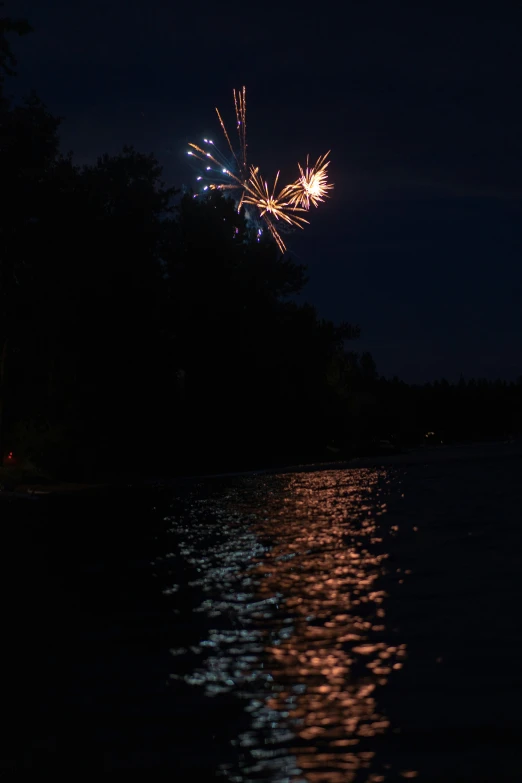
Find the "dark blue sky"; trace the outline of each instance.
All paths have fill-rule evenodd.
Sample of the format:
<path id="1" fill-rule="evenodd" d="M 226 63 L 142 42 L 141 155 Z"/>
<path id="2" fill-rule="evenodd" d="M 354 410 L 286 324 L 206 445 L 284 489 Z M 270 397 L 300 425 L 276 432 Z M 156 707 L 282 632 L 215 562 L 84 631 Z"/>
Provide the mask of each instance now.
<path id="1" fill-rule="evenodd" d="M 478 376 L 516 378 L 522 371 L 522 6 L 513 2 L 476 4 L 383 1 L 251 4 L 169 3 L 161 0 L 5 0 L 7 14 L 27 17 L 36 31 L 16 43 L 19 77 L 16 89 L 34 87 L 53 112 L 63 116 L 63 148 L 73 150 L 78 162 L 91 161 L 104 152 L 114 153 L 129 143 L 160 158 L 168 183 L 191 185 L 193 176 L 184 157 L 187 142 L 207 133 L 218 134 L 213 106 L 232 119 L 232 88 L 247 84 L 249 155 L 270 178 L 279 167 L 293 177 L 296 162 L 332 149 L 330 170 L 335 189 L 329 202 L 311 214 L 311 225 L 290 238 L 290 249 L 309 267 L 310 281 L 305 294 L 325 317 L 359 323 L 363 337 L 353 348 L 372 351 L 380 372 L 413 381 Z"/>

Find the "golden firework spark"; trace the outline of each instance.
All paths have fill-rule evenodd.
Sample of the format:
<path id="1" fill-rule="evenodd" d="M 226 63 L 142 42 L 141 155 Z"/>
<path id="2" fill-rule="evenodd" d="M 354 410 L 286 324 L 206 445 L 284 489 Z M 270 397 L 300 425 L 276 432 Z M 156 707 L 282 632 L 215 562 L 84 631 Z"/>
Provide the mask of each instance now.
<path id="1" fill-rule="evenodd" d="M 236 164 L 238 173 L 244 179 L 248 178 L 247 159 L 246 126 L 246 87 L 243 85 L 242 91 L 233 89 L 234 102 L 236 117 L 236 125 L 239 141 L 239 154 L 236 153 L 232 144 L 225 124 L 218 108 L 215 108 L 222 130 Z"/>
<path id="2" fill-rule="evenodd" d="M 262 179 L 258 168 L 251 167 L 249 180 L 245 185 L 245 191 L 242 198 L 242 202 L 256 207 L 267 225 L 281 252 L 285 252 L 286 246 L 275 226 L 273 220 L 281 220 L 292 226 L 303 228 L 308 221 L 296 213 L 305 212 L 303 208 L 293 206 L 283 197 L 286 187 L 277 195 L 276 190 L 280 172 L 277 172 L 272 189 L 270 190 L 267 182 Z"/>
<path id="3" fill-rule="evenodd" d="M 305 170 L 298 164 L 300 175 L 296 181 L 276 192 L 279 179 L 278 171 L 271 189 L 259 173 L 259 168 L 247 165 L 246 116 L 246 87 L 233 92 L 239 148 L 237 153 L 232 144 L 230 136 L 218 108 L 216 112 L 233 160 L 227 160 L 210 139 L 204 139 L 205 147 L 190 142 L 189 154 L 204 164 L 204 170 L 197 180 L 202 182 L 204 191 L 211 190 L 240 191 L 237 201 L 238 212 L 243 204 L 255 207 L 281 251 L 286 252 L 286 246 L 275 225 L 275 221 L 282 221 L 291 226 L 302 228 L 308 221 L 299 214 L 309 210 L 311 204 L 317 207 L 324 199 L 333 186 L 327 182 L 328 153 L 319 158 L 314 166 L 309 167 L 308 156 Z"/>
<path id="4" fill-rule="evenodd" d="M 246 194 L 243 200 L 245 203 L 255 205 L 259 210 L 262 217 L 268 213 L 278 220 L 281 219 L 292 225 L 299 226 L 303 223 L 308 223 L 307 220 L 295 214 L 298 212 L 305 212 L 306 210 L 302 208 L 289 206 L 289 202 L 284 200 L 284 189 L 277 195 L 276 190 L 279 177 L 279 172 L 277 173 L 271 191 L 269 188 L 267 182 L 263 180 L 259 172 L 258 168 L 251 168 L 250 177 L 245 186 Z"/>
<path id="5" fill-rule="evenodd" d="M 328 178 L 327 169 L 330 162 L 327 158 L 330 152 L 318 158 L 314 166 L 309 167 L 309 156 L 307 156 L 306 169 L 298 164 L 300 175 L 298 179 L 286 188 L 286 194 L 290 203 L 308 210 L 311 204 L 316 207 L 328 196 L 328 191 L 333 189 L 333 184 L 328 183 Z"/>

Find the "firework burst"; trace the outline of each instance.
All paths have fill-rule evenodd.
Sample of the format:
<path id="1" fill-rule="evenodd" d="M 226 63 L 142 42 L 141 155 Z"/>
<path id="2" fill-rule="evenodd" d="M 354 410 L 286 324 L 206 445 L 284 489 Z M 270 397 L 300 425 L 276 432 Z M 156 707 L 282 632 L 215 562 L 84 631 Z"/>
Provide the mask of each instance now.
<path id="1" fill-rule="evenodd" d="M 267 182 L 262 179 L 257 168 L 252 168 L 242 196 L 242 202 L 256 207 L 281 251 L 285 252 L 286 246 L 274 224 L 274 220 L 281 220 L 292 226 L 303 228 L 303 224 L 310 222 L 297 213 L 307 211 L 303 208 L 291 206 L 285 198 L 285 188 L 278 193 L 276 192 L 279 176 L 278 171 L 271 190 L 269 188 Z"/>
<path id="2" fill-rule="evenodd" d="M 327 182 L 328 153 L 319 158 L 315 166 L 309 168 L 308 161 L 305 170 L 298 164 L 300 175 L 296 181 L 277 191 L 279 176 L 278 171 L 271 189 L 261 176 L 258 167 L 248 166 L 247 157 L 246 124 L 246 87 L 239 91 L 233 90 L 239 148 L 235 150 L 223 119 L 218 108 L 216 111 L 221 128 L 229 149 L 231 157 L 223 155 L 211 139 L 203 139 L 203 145 L 191 143 L 188 154 L 197 160 L 200 165 L 201 172 L 197 179 L 202 185 L 203 191 L 218 190 L 235 192 L 238 212 L 244 204 L 257 209 L 257 217 L 263 222 L 283 254 L 286 250 L 286 246 L 274 222 L 279 221 L 293 227 L 303 228 L 308 222 L 301 213 L 308 211 L 311 204 L 315 206 L 325 198 L 328 192 L 333 186 Z"/>
<path id="3" fill-rule="evenodd" d="M 305 169 L 298 163 L 300 175 L 298 179 L 286 188 L 286 193 L 290 204 L 309 210 L 311 204 L 316 207 L 328 197 L 328 192 L 333 188 L 333 184 L 328 183 L 328 176 L 327 169 L 330 162 L 327 158 L 330 152 L 328 152 L 319 158 L 314 166 L 310 167 L 308 155 Z"/>

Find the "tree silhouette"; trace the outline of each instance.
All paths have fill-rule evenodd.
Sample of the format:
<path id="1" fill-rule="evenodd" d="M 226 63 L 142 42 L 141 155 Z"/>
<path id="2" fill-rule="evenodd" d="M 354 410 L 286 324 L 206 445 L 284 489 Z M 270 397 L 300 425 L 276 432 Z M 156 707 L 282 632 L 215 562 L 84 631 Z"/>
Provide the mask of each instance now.
<path id="1" fill-rule="evenodd" d="M 0 240 L 1 244 L 0 267 L 0 462 L 3 458 L 6 409 L 8 402 L 8 380 L 10 355 L 17 350 L 18 337 L 27 320 L 26 297 L 28 282 L 40 251 L 34 246 L 34 231 L 39 219 L 42 195 L 42 183 L 58 152 L 57 129 L 60 121 L 51 115 L 37 97 L 32 94 L 22 105 L 14 105 L 4 92 L 6 75 L 13 75 L 16 62 L 9 44 L 9 34 L 14 33 L 21 35 L 30 31 L 29 23 L 0 17 L 0 166 L 4 196 L 4 203 L 0 216 Z"/>
<path id="2" fill-rule="evenodd" d="M 16 59 L 12 51 L 10 43 L 9 36 L 13 34 L 22 35 L 28 34 L 32 29 L 26 19 L 15 19 L 8 17 L 4 17 L 0 15 L 0 98 L 4 100 L 3 91 L 5 76 L 15 76 Z M 0 14 L 4 6 L 4 2 L 0 2 Z"/>

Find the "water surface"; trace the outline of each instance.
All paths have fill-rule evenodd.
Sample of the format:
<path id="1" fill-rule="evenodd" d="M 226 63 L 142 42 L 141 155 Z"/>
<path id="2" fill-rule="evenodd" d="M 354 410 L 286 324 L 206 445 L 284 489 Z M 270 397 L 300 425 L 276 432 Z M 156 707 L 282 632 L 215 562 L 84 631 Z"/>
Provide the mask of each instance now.
<path id="1" fill-rule="evenodd" d="M 59 770 L 79 766 L 93 773 L 121 768 L 171 770 L 182 780 L 275 781 L 378 783 L 413 779 L 427 783 L 520 783 L 522 779 L 522 679 L 519 672 L 522 652 L 520 553 L 522 549 L 521 453 L 492 447 L 369 467 L 200 480 L 82 498 L 48 498 L 13 508 L 13 523 L 2 506 L 4 543 L 4 595 L 19 598 L 7 604 L 9 659 L 4 667 L 4 709 L 10 719 L 0 760 L 3 766 Z"/>
<path id="2" fill-rule="evenodd" d="M 386 759 L 375 759 L 378 738 L 390 731 L 390 723 L 379 704 L 378 693 L 404 664 L 408 651 L 399 634 L 389 627 L 386 614 L 386 577 L 396 579 L 397 567 L 388 563 L 391 543 L 400 533 L 399 526 L 386 521 L 387 501 L 400 482 L 384 470 L 329 471 L 237 480 L 234 485 L 202 500 L 198 486 L 183 515 L 175 514 L 170 521 L 180 554 L 194 567 L 197 577 L 184 586 L 174 583 L 164 590 L 175 597 L 179 590 L 200 589 L 202 601 L 194 611 L 204 613 L 215 625 L 197 645 L 170 650 L 174 658 L 172 678 L 201 688 L 209 698 L 232 692 L 242 703 L 249 720 L 233 742 L 238 747 L 238 760 L 220 770 L 229 780 L 318 781 L 386 780 Z M 415 770 L 404 770 L 403 777 L 414 777 Z"/>
<path id="3" fill-rule="evenodd" d="M 196 485 L 191 498 L 183 497 L 183 512 L 169 517 L 170 531 L 182 557 L 194 571 L 190 580 L 165 586 L 175 605 L 182 592 L 197 591 L 196 613 L 203 614 L 210 625 L 197 644 L 172 649 L 172 688 L 179 682 L 201 691 L 209 700 L 232 697 L 242 705 L 243 717 L 229 741 L 237 753 L 218 769 L 223 778 L 236 781 L 385 781 L 409 779 L 459 781 L 522 780 L 518 743 L 522 738 L 520 714 L 521 683 L 516 662 L 521 652 L 521 629 L 517 611 L 521 590 L 517 574 L 520 540 L 519 459 L 483 458 L 371 469 L 336 470 L 234 479 L 220 486 Z"/>

